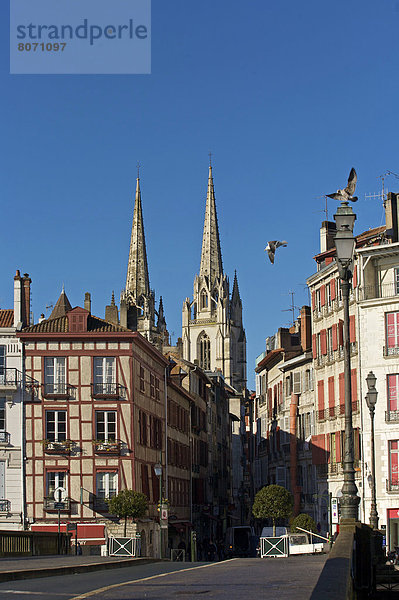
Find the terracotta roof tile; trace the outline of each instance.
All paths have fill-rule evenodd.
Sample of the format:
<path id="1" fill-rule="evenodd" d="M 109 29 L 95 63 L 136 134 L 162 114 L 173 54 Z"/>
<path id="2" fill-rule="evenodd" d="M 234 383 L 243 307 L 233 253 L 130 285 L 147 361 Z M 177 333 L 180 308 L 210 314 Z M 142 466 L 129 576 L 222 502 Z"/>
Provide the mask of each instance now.
<path id="1" fill-rule="evenodd" d="M 14 313 L 13 309 L 0 309 L 0 327 L 9 328 L 9 327 L 13 327 L 14 319 Z"/>
<path id="2" fill-rule="evenodd" d="M 69 333 L 68 316 L 62 316 L 54 319 L 50 318 L 39 323 L 28 327 L 23 330 L 24 333 Z M 125 332 L 132 331 L 119 325 L 112 324 L 100 318 L 89 315 L 87 323 L 87 332 Z"/>

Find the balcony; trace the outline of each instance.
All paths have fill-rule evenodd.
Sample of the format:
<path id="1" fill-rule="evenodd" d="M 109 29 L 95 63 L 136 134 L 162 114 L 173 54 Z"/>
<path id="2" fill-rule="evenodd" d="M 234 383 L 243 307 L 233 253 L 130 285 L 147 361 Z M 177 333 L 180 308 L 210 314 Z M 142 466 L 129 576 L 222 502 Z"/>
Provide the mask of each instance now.
<path id="1" fill-rule="evenodd" d="M 126 397 L 126 388 L 120 384 L 114 383 L 92 383 L 92 397 L 98 399 L 122 399 Z"/>
<path id="2" fill-rule="evenodd" d="M 43 383 L 43 397 L 49 399 L 62 399 L 67 400 L 73 397 L 75 388 L 67 383 Z"/>
<path id="3" fill-rule="evenodd" d="M 72 448 L 73 442 L 70 440 L 56 441 L 44 440 L 43 443 L 44 448 L 44 452 L 48 454 L 70 454 Z"/>
<path id="4" fill-rule="evenodd" d="M 14 368 L 8 368 L 0 367 L 0 391 L 16 391 L 22 379 L 22 373 Z"/>
<path id="5" fill-rule="evenodd" d="M 366 300 L 380 298 L 388 298 L 398 296 L 399 292 L 399 287 L 397 283 L 392 282 L 384 284 L 363 286 L 360 292 L 360 300 Z"/>
<path id="6" fill-rule="evenodd" d="M 398 356 L 399 354 L 399 346 L 387 347 L 389 346 L 384 346 L 383 349 L 383 356 L 385 357 Z"/>
<path id="7" fill-rule="evenodd" d="M 393 482 L 390 480 L 386 480 L 386 491 L 389 492 L 399 492 L 399 482 Z"/>
<path id="8" fill-rule="evenodd" d="M 0 513 L 9 513 L 11 509 L 11 503 L 9 500 L 5 499 L 0 499 Z"/>
<path id="9" fill-rule="evenodd" d="M 119 455 L 121 450 L 121 442 L 118 440 L 107 440 L 109 441 L 101 440 L 93 440 L 94 451 L 96 454 Z"/>
<path id="10" fill-rule="evenodd" d="M 398 423 L 399 421 L 399 410 L 391 410 L 385 412 L 385 422 L 388 423 Z"/>
<path id="11" fill-rule="evenodd" d="M 53 496 L 44 498 L 44 511 L 51 512 L 60 510 L 60 512 L 70 512 L 71 506 L 71 502 L 69 498 L 66 499 L 62 502 L 57 502 Z"/>
<path id="12" fill-rule="evenodd" d="M 323 409 L 317 411 L 317 417 L 318 421 L 324 421 L 326 418 L 326 411 Z"/>

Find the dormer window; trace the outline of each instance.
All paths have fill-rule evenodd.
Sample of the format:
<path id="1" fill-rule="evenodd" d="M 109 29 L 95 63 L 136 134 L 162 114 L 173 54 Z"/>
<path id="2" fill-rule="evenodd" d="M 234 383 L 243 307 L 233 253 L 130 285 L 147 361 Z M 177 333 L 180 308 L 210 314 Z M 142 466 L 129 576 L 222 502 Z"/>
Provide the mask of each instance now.
<path id="1" fill-rule="evenodd" d="M 77 333 L 78 332 L 87 332 L 87 322 L 89 314 L 89 311 L 81 308 L 77 307 L 67 313 L 69 332 Z"/>
<path id="2" fill-rule="evenodd" d="M 201 301 L 201 309 L 205 309 L 208 308 L 208 295 L 206 291 L 202 289 L 200 297 Z"/>

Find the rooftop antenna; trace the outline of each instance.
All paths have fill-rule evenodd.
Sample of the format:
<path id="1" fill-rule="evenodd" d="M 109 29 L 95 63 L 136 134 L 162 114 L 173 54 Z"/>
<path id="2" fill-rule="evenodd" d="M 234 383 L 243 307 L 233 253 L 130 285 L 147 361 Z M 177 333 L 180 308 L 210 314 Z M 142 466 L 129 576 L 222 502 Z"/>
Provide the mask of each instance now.
<path id="1" fill-rule="evenodd" d="M 326 221 L 328 221 L 328 210 L 327 199 L 327 195 L 323 195 L 314 199 L 319 200 L 324 199 L 325 201 L 325 208 L 324 208 L 320 211 L 312 211 L 315 212 L 324 212 L 326 216 Z"/>
<path id="2" fill-rule="evenodd" d="M 365 199 L 368 200 L 382 200 L 385 206 L 385 204 L 387 198 L 388 190 L 385 186 L 385 180 L 387 176 L 392 176 L 396 178 L 397 179 L 399 179 L 399 175 L 392 171 L 388 170 L 378 177 L 382 182 L 382 189 L 380 193 L 370 194 L 365 194 Z"/>
<path id="3" fill-rule="evenodd" d="M 45 308 L 46 310 L 46 315 L 47 317 L 47 313 L 50 308 L 53 308 L 54 304 L 53 306 L 53 303 L 49 303 L 51 304 L 46 304 Z"/>
<path id="4" fill-rule="evenodd" d="M 294 302 L 294 299 L 295 293 L 293 290 L 289 290 L 287 294 L 291 295 L 291 307 L 288 309 L 282 309 L 282 312 L 292 312 L 292 324 L 296 323 L 295 322 L 295 310 L 300 310 L 300 307 L 296 306 Z"/>

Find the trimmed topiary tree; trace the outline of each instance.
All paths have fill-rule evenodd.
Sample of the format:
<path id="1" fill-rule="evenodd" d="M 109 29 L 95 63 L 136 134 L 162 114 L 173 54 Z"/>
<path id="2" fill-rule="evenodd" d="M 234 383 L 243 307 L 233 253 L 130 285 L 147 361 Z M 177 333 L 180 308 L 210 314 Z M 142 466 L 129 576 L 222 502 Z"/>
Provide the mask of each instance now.
<path id="1" fill-rule="evenodd" d="M 290 527 L 292 533 L 297 532 L 301 533 L 301 530 L 297 529 L 297 526 L 307 530 L 312 532 L 317 533 L 317 528 L 316 524 L 314 520 L 309 514 L 301 513 L 291 520 Z"/>
<path id="2" fill-rule="evenodd" d="M 118 493 L 118 494 L 107 501 L 110 514 L 113 514 L 120 518 L 124 518 L 124 537 L 126 537 L 127 525 L 127 518 L 137 519 L 144 516 L 148 508 L 148 499 L 143 493 L 126 489 Z"/>
<path id="3" fill-rule="evenodd" d="M 252 512 L 255 517 L 261 519 L 272 518 L 273 528 L 273 534 L 275 537 L 276 529 L 276 519 L 287 519 L 292 515 L 293 497 L 291 493 L 283 487 L 278 485 L 269 485 L 258 491 L 255 497 L 252 509 Z"/>

